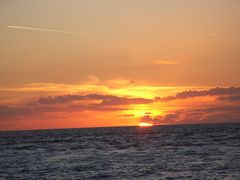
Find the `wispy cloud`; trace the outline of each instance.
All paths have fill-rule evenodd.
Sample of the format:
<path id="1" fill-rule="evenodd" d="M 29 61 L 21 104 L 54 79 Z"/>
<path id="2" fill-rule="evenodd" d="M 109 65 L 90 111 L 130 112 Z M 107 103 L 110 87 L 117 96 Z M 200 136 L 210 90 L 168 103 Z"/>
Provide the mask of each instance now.
<path id="1" fill-rule="evenodd" d="M 91 33 L 83 33 L 77 32 L 67 31 L 52 29 L 44 28 L 34 27 L 22 26 L 10 25 L 5 26 L 8 28 L 17 29 L 25 30 L 34 31 L 43 31 L 47 32 L 60 33 L 69 34 L 83 36 L 102 36 L 105 34 Z"/>
<path id="2" fill-rule="evenodd" d="M 153 64 L 160 65 L 175 65 L 180 63 L 180 61 L 173 60 L 175 61 L 171 60 L 157 60 L 153 62 Z"/>

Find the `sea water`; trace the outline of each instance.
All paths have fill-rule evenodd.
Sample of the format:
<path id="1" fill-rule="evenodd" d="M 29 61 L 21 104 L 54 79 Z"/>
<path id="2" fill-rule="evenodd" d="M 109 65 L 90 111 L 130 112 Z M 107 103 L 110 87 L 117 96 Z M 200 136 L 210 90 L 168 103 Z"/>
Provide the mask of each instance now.
<path id="1" fill-rule="evenodd" d="M 51 130 L 31 131 L 0 132 L 0 179 L 205 179 L 240 179 L 240 123 L 232 124 L 179 125 L 169 126 L 135 127 L 100 128 L 78 129 Z"/>

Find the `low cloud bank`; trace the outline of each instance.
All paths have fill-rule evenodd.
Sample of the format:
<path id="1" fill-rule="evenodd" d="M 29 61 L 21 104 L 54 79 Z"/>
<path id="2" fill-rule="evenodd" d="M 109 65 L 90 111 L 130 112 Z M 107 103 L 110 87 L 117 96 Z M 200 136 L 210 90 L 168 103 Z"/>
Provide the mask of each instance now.
<path id="1" fill-rule="evenodd" d="M 240 106 L 226 106 L 222 107 L 218 107 L 200 108 L 195 108 L 184 110 L 178 111 L 171 113 L 168 114 L 164 116 L 158 116 L 152 117 L 148 115 L 141 118 L 141 122 L 145 122 L 152 123 L 156 125 L 165 124 L 177 124 L 182 123 L 180 124 L 186 123 L 184 124 L 201 123 L 210 123 L 231 122 L 240 122 Z"/>

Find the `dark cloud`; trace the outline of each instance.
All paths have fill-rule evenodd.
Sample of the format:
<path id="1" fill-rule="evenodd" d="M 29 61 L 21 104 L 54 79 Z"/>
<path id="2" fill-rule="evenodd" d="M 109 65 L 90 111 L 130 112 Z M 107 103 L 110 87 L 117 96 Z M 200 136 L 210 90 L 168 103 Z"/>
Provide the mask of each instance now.
<path id="1" fill-rule="evenodd" d="M 223 88 L 217 87 L 208 90 L 196 91 L 193 90 L 185 91 L 178 93 L 174 96 L 169 96 L 164 98 L 156 97 L 156 100 L 165 101 L 170 101 L 179 99 L 183 99 L 195 97 L 206 96 L 214 96 L 231 95 L 235 95 L 240 94 L 240 87 L 233 87 Z"/>
<path id="2" fill-rule="evenodd" d="M 103 100 L 101 104 L 104 105 L 112 106 L 113 105 L 122 105 L 137 104 L 148 104 L 153 102 L 154 101 L 150 99 L 138 98 L 115 98 L 111 99 Z"/>
<path id="3" fill-rule="evenodd" d="M 72 105 L 65 108 L 64 109 L 64 110 L 69 112 L 70 111 L 78 112 L 83 111 L 103 111 L 101 112 L 106 111 L 104 112 L 109 111 L 119 111 L 128 110 L 128 108 L 116 107 L 107 106 L 103 106 L 100 104 L 90 104 L 88 105 Z"/>
<path id="4" fill-rule="evenodd" d="M 28 117 L 34 115 L 41 114 L 39 113 L 56 112 L 72 112 L 95 111 L 100 111 L 104 112 L 111 111 L 120 111 L 127 110 L 129 109 L 125 107 L 121 107 L 113 106 L 114 105 L 139 104 L 140 103 L 149 103 L 150 101 L 146 99 L 140 98 L 127 98 L 108 95 L 92 94 L 90 94 L 85 96 L 77 95 L 69 95 L 59 96 L 53 97 L 39 98 L 37 102 L 29 102 L 26 106 L 16 107 L 0 106 L 0 119 L 8 118 L 12 118 L 20 116 Z M 90 99 L 103 100 L 99 103 L 85 104 L 84 102 L 76 105 L 66 104 L 73 101 L 82 100 L 87 100 L 85 99 Z M 58 104 L 63 104 L 66 106 L 58 106 Z M 42 105 L 40 106 L 37 105 Z"/>
<path id="5" fill-rule="evenodd" d="M 2 119 L 4 120 L 6 118 L 12 118 L 21 116 L 28 117 L 33 115 L 37 115 L 41 113 L 54 112 L 58 112 L 62 110 L 61 108 L 55 107 L 30 107 L 28 106 L 16 107 L 0 106 L 0 120 Z"/>
<path id="6" fill-rule="evenodd" d="M 168 114 L 163 117 L 161 116 L 152 117 L 148 115 L 141 118 L 141 122 L 147 122 L 155 124 L 175 124 L 184 123 L 188 124 L 197 123 L 209 123 L 230 122 L 240 122 L 240 106 L 224 106 L 222 107 L 216 107 L 200 108 L 196 108 L 184 110 L 179 111 Z"/>
<path id="7" fill-rule="evenodd" d="M 222 107 L 213 107 L 203 108 L 199 108 L 186 111 L 189 112 L 197 112 L 208 113 L 217 112 L 222 111 L 220 112 L 227 111 L 239 111 L 240 113 L 240 106 L 224 106 Z"/>
<path id="8" fill-rule="evenodd" d="M 51 97 L 45 97 L 39 98 L 37 103 L 40 104 L 47 105 L 62 104 L 69 103 L 73 101 L 92 100 L 102 100 L 101 105 L 110 105 L 108 106 L 115 105 L 119 105 L 138 104 L 146 104 L 151 103 L 154 101 L 150 99 L 140 98 L 134 98 L 120 97 L 111 95 L 93 94 L 89 94 L 84 96 L 80 95 L 67 95 Z M 33 101 L 32 103 L 28 103 L 28 105 L 34 105 Z"/>
<path id="9" fill-rule="evenodd" d="M 141 118 L 141 122 L 145 122 L 153 124 L 157 125 L 155 124 L 160 124 L 162 122 L 163 118 L 162 116 L 151 117 L 150 115 L 146 115 Z"/>
<path id="10" fill-rule="evenodd" d="M 165 115 L 164 117 L 159 115 L 155 117 L 149 116 L 151 115 L 146 115 L 141 118 L 141 122 L 145 122 L 154 124 L 156 125 L 164 123 L 171 123 L 175 122 L 180 114 L 178 111 L 177 113 L 173 113 Z"/>
<path id="11" fill-rule="evenodd" d="M 5 118 L 11 116 L 24 115 L 28 115 L 27 108 L 20 108 L 12 107 L 4 106 L 0 106 L 0 118 Z"/>
<path id="12" fill-rule="evenodd" d="M 138 98 L 133 98 L 121 97 L 110 95 L 93 94 L 86 95 L 86 97 L 88 97 L 86 98 L 98 100 L 102 100 L 101 105 L 105 105 L 109 106 L 116 105 L 120 105 L 137 104 L 148 104 L 153 102 L 153 100 L 152 99 Z"/>
<path id="13" fill-rule="evenodd" d="M 83 100 L 87 98 L 85 96 L 77 95 L 63 95 L 63 96 L 47 97 L 42 97 L 38 99 L 38 103 L 41 104 L 49 104 L 47 105 L 54 104 L 67 103 L 78 100 Z"/>
<path id="14" fill-rule="evenodd" d="M 114 111 L 120 111 L 127 110 L 127 108 L 114 107 L 108 106 L 104 106 L 97 104 L 92 104 L 88 105 L 72 105 L 63 107 L 51 106 L 30 106 L 16 107 L 0 106 L 0 120 L 4 120 L 9 118 L 22 117 L 28 117 L 36 115 L 39 115 L 43 113 L 60 112 L 74 112 L 93 111 L 99 111 L 103 112 Z"/>
<path id="15" fill-rule="evenodd" d="M 29 116 L 47 112 L 71 112 L 94 111 L 118 111 L 129 110 L 125 107 L 120 107 L 116 105 L 142 104 L 148 104 L 154 101 L 150 99 L 138 98 L 134 98 L 120 97 L 111 95 L 93 94 L 89 94 L 87 95 L 67 95 L 51 97 L 43 97 L 39 98 L 36 102 L 29 102 L 24 106 L 18 107 L 14 107 L 0 106 L 0 119 L 6 118 L 10 118 L 19 116 L 23 116 L 27 117 Z M 98 103 L 86 104 L 83 100 L 100 100 L 100 102 Z M 74 101 L 81 101 L 75 105 L 69 104 Z"/>
<path id="16" fill-rule="evenodd" d="M 225 96 L 217 98 L 217 100 L 224 101 L 240 101 L 240 95 L 236 95 L 234 96 Z"/>

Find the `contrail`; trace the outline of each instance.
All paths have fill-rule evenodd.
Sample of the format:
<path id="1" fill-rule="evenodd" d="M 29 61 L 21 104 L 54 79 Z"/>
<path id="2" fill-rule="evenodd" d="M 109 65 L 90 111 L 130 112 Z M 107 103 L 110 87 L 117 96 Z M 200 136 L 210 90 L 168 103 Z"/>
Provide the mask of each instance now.
<path id="1" fill-rule="evenodd" d="M 54 32 L 59 33 L 70 34 L 74 35 L 87 36 L 103 36 L 104 34 L 88 33 L 82 33 L 67 31 L 58 30 L 54 29 L 40 28 L 32 27 L 22 26 L 9 25 L 5 26 L 8 28 L 19 29 L 26 30 L 39 31 Z"/>

